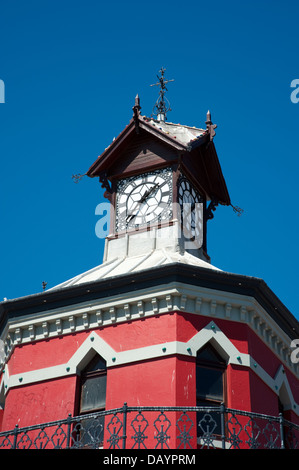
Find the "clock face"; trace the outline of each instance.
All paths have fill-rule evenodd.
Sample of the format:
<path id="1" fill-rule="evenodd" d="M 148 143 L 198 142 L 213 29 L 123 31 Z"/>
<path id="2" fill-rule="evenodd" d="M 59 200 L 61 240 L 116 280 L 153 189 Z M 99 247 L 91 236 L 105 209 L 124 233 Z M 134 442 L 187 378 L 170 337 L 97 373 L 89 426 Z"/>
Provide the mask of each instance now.
<path id="1" fill-rule="evenodd" d="M 196 189 L 184 175 L 179 178 L 178 195 L 179 202 L 181 209 L 181 215 L 182 219 L 181 221 L 184 229 L 184 233 L 187 238 L 194 239 L 201 247 L 203 239 L 203 198 Z"/>
<path id="2" fill-rule="evenodd" d="M 172 210 L 171 206 L 172 200 L 172 170 L 168 168 L 167 169 L 157 170 L 132 177 L 119 181 L 117 188 L 116 211 L 116 231 L 121 231 L 130 228 L 135 228 L 164 220 L 168 220 L 172 215 Z"/>

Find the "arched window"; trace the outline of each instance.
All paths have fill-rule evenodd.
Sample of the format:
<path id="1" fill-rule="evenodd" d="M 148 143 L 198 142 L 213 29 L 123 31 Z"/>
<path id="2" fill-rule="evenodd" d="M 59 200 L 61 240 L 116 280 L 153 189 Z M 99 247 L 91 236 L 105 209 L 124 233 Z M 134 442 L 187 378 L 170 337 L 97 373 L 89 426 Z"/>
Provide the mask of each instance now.
<path id="1" fill-rule="evenodd" d="M 80 383 L 79 412 L 82 417 L 75 428 L 74 436 L 75 438 L 77 447 L 98 448 L 102 446 L 104 438 L 104 429 L 105 415 L 87 416 L 90 413 L 105 411 L 106 399 L 107 369 L 105 361 L 97 354 L 81 372 Z"/>
<path id="2" fill-rule="evenodd" d="M 204 347 L 198 351 L 196 361 L 196 406 L 220 406 L 221 402 L 225 402 L 225 377 L 226 363 L 217 352 L 209 343 Z M 210 425 L 210 430 L 214 434 L 221 435 L 220 415 L 215 413 L 210 413 L 213 420 L 213 426 Z M 201 421 L 206 413 L 198 412 L 197 421 L 199 424 L 199 434 L 203 434 L 206 422 Z"/>
<path id="3" fill-rule="evenodd" d="M 89 413 L 93 411 L 101 411 L 105 409 L 106 399 L 106 393 L 107 371 L 106 362 L 98 355 L 96 355 L 81 373 L 81 382 L 80 405 L 80 414 L 85 413 Z"/>

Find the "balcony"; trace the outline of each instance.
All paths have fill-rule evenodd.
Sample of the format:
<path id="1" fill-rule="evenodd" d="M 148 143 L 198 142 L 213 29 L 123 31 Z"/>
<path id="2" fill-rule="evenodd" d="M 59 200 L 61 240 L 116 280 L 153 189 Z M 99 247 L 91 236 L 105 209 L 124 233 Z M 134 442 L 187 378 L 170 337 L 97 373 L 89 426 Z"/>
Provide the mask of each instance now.
<path id="1" fill-rule="evenodd" d="M 281 413 L 278 417 L 231 409 L 227 408 L 223 405 L 214 407 L 130 407 L 125 404 L 121 408 L 73 417 L 69 415 L 66 419 L 27 427 L 20 428 L 16 425 L 13 430 L 0 433 L 0 449 L 118 449 L 244 449 L 292 449 L 299 448 L 299 425 L 292 423 L 284 418 Z"/>

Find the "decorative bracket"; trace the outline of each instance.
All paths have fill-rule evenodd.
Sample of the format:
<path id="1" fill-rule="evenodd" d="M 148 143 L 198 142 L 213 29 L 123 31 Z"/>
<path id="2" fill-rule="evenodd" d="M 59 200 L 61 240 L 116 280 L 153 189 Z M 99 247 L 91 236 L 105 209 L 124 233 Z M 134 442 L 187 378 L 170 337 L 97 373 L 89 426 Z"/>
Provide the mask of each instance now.
<path id="1" fill-rule="evenodd" d="M 106 198 L 111 202 L 112 194 L 112 188 L 107 176 L 107 172 L 101 172 L 99 176 L 99 182 L 101 183 L 101 187 L 105 189 L 106 189 L 104 196 Z"/>
<path id="2" fill-rule="evenodd" d="M 206 210 L 206 219 L 209 220 L 214 218 L 214 216 L 213 212 L 215 212 L 217 205 L 218 207 L 219 202 L 216 198 L 212 198 L 214 199 L 211 199 L 210 203 Z"/>

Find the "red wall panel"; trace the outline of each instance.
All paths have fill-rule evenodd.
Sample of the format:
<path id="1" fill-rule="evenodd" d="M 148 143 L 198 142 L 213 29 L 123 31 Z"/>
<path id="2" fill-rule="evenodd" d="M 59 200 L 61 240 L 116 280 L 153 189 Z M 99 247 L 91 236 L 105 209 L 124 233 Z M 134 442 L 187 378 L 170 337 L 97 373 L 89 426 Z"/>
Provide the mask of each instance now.
<path id="1" fill-rule="evenodd" d="M 2 430 L 6 430 L 13 429 L 17 423 L 20 427 L 67 418 L 69 413 L 73 414 L 74 410 L 76 383 L 77 379 L 75 375 L 71 377 L 48 381 L 15 388 L 10 390 L 6 398 L 4 414 L 2 425 Z"/>
<path id="2" fill-rule="evenodd" d="M 250 381 L 250 370 L 241 366 L 235 365 L 228 365 L 226 373 L 227 389 L 226 399 L 227 401 L 226 403 L 227 407 L 232 408 L 248 411 L 251 411 Z"/>
<path id="3" fill-rule="evenodd" d="M 40 369 L 66 363 L 79 347 L 90 333 L 85 331 L 78 334 L 74 334 L 66 335 L 25 344 L 20 346 L 16 346 L 8 364 L 10 376 L 12 375 Z"/>
<path id="4" fill-rule="evenodd" d="M 174 405 L 176 394 L 176 357 L 167 357 L 167 358 L 152 360 L 153 361 L 138 362 L 122 366 L 109 368 L 107 379 L 107 390 L 109 390 L 106 403 L 106 409 L 122 406 L 126 401 L 129 406 L 135 406 Z"/>
<path id="5" fill-rule="evenodd" d="M 176 328 L 177 322 L 176 313 L 170 313 L 145 318 L 117 324 L 117 326 L 113 325 L 98 329 L 98 334 L 118 352 L 158 344 L 165 342 L 176 341 Z"/>

